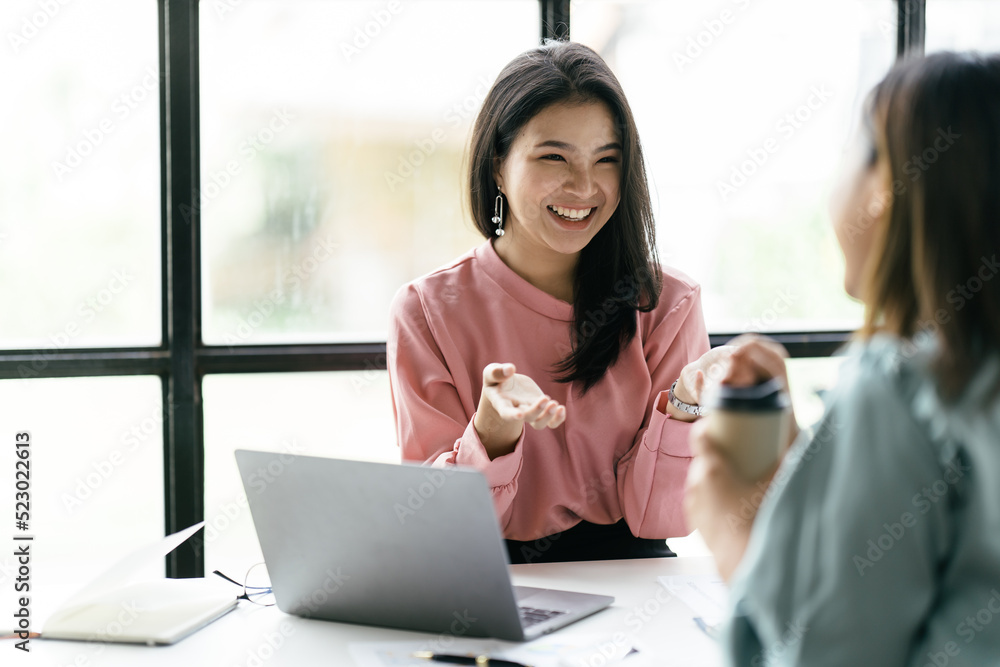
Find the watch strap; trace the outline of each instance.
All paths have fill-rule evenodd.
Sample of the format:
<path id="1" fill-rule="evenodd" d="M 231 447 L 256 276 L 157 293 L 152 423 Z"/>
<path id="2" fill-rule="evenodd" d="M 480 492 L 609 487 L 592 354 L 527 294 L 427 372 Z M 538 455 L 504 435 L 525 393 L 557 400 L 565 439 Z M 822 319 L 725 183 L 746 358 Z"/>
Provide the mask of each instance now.
<path id="1" fill-rule="evenodd" d="M 680 379 L 677 379 L 671 386 L 668 392 L 668 400 L 674 407 L 683 412 L 697 416 L 703 416 L 705 412 L 704 408 L 699 405 L 695 405 L 684 402 L 677 398 L 675 393 L 675 389 Z"/>

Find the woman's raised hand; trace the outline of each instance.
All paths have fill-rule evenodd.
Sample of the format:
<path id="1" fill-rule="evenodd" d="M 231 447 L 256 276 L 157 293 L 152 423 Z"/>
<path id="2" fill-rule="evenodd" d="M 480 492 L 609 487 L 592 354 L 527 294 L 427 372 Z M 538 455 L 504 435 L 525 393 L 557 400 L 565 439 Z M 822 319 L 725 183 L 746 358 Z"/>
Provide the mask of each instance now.
<path id="1" fill-rule="evenodd" d="M 689 403 L 700 404 L 705 387 L 709 381 L 718 381 L 726 370 L 728 360 L 730 356 L 737 348 L 731 345 L 726 345 L 714 348 L 705 353 L 698 359 L 686 365 L 681 372 L 675 393 L 680 400 Z"/>
<path id="2" fill-rule="evenodd" d="M 788 354 L 784 347 L 775 341 L 755 334 L 744 334 L 730 342 L 734 349 L 728 360 L 725 372 L 719 382 L 736 386 L 748 386 L 769 380 L 776 377 L 780 379 L 787 392 L 789 388 L 786 361 Z M 794 414 L 794 409 L 789 410 L 789 439 L 783 446 L 782 453 L 787 450 L 798 436 L 799 430 Z"/>
<path id="3" fill-rule="evenodd" d="M 483 369 L 483 386 L 478 409 L 474 421 L 474 425 L 485 448 L 492 459 L 512 451 L 518 440 L 525 424 L 537 429 L 559 427 L 565 420 L 566 408 L 545 394 L 530 377 L 517 373 L 514 364 L 491 363 Z"/>
<path id="4" fill-rule="evenodd" d="M 735 348 L 731 346 L 721 346 L 709 350 L 698 359 L 689 363 L 682 369 L 674 391 L 675 396 L 683 402 L 697 405 L 701 403 L 703 391 L 710 381 L 717 381 L 725 371 L 728 359 Z M 672 418 L 682 421 L 695 421 L 695 416 L 679 410 L 672 405 L 668 403 L 663 407 Z"/>
<path id="5" fill-rule="evenodd" d="M 777 466 L 762 480 L 756 483 L 749 482 L 737 473 L 729 457 L 709 436 L 706 423 L 693 426 L 690 437 L 690 444 L 693 456 L 686 483 L 684 507 L 688 523 L 699 531 L 714 557 L 720 573 L 727 581 L 742 559 L 756 514 Z M 788 387 L 786 365 L 787 351 L 778 343 L 750 333 L 734 339 L 721 376 L 712 380 L 737 386 L 749 386 L 777 377 Z M 793 413 L 789 411 L 790 435 L 782 450 L 782 456 L 799 432 Z"/>
<path id="6" fill-rule="evenodd" d="M 785 364 L 788 354 L 784 347 L 772 340 L 755 334 L 744 334 L 732 340 L 727 347 L 732 347 L 733 351 L 729 359 L 725 373 L 719 381 L 736 386 L 747 386 L 763 382 L 775 377 L 780 377 L 787 391 L 788 385 L 787 369 Z"/>

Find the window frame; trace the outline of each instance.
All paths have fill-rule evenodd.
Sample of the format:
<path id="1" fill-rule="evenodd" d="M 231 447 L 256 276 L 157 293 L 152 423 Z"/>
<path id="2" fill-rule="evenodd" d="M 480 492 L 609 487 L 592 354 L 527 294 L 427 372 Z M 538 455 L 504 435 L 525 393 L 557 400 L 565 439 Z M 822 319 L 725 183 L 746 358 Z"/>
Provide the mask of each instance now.
<path id="1" fill-rule="evenodd" d="M 209 373 L 274 373 L 326 371 L 386 370 L 386 343 L 275 344 L 232 347 L 205 345 L 201 339 L 201 313 L 199 85 L 199 0 L 158 0 L 160 91 L 161 251 L 162 344 L 154 347 L 116 347 L 61 350 L 0 350 L 0 379 L 156 375 L 162 380 L 165 529 L 170 534 L 204 519 L 204 444 L 202 380 Z M 791 357 L 821 357 L 831 355 L 851 338 L 851 331 L 768 332 L 787 348 Z M 926 0 L 897 0 L 897 60 L 913 54 L 923 54 Z M 539 0 L 541 39 L 570 39 L 570 0 Z M 167 577 L 200 577 L 204 575 L 204 554 L 198 539 L 190 540 L 166 557 Z M 739 333 L 713 333 L 709 339 L 713 347 L 725 344 Z"/>

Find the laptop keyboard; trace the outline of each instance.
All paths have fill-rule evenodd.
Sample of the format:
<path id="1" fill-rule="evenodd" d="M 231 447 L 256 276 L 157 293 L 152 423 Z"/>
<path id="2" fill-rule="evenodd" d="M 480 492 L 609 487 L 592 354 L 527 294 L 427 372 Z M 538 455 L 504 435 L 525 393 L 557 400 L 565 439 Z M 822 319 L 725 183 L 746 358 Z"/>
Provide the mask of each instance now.
<path id="1" fill-rule="evenodd" d="M 522 627 L 527 628 L 537 624 L 567 613 L 566 611 L 553 610 L 549 609 L 540 609 L 524 606 L 518 607 L 520 619 L 522 623 Z"/>

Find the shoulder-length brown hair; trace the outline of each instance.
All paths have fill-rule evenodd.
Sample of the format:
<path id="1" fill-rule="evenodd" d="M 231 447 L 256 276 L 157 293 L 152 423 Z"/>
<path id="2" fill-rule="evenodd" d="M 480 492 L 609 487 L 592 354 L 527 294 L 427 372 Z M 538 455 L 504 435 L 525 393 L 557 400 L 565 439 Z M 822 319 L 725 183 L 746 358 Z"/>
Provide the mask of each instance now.
<path id="1" fill-rule="evenodd" d="M 873 131 L 874 157 L 885 157 L 891 172 L 892 203 L 887 222 L 876 235 L 866 270 L 864 292 L 867 305 L 862 337 L 884 330 L 910 340 L 922 332 L 937 333 L 938 350 L 932 366 L 943 398 L 956 399 L 984 359 L 1000 349 L 1000 212 L 1000 56 L 940 52 L 927 57 L 910 59 L 895 67 L 875 89 L 869 99 L 866 123 Z"/>
<path id="2" fill-rule="evenodd" d="M 643 157 L 635 121 L 619 81 L 599 54 L 581 44 L 569 42 L 549 42 L 515 57 L 501 72 L 486 97 L 474 125 L 469 154 L 468 190 L 472 215 L 478 229 L 488 239 L 494 238 L 494 203 L 498 190 L 493 174 L 510 149 L 517 135 L 528 121 L 551 104 L 603 102 L 612 114 L 621 145 L 620 203 L 606 224 L 581 252 L 574 280 L 574 322 L 571 352 L 553 368 L 561 382 L 579 381 L 584 392 L 590 389 L 617 360 L 620 352 L 637 333 L 637 311 L 651 311 L 657 304 L 663 280 L 656 257 L 655 229 Z"/>

